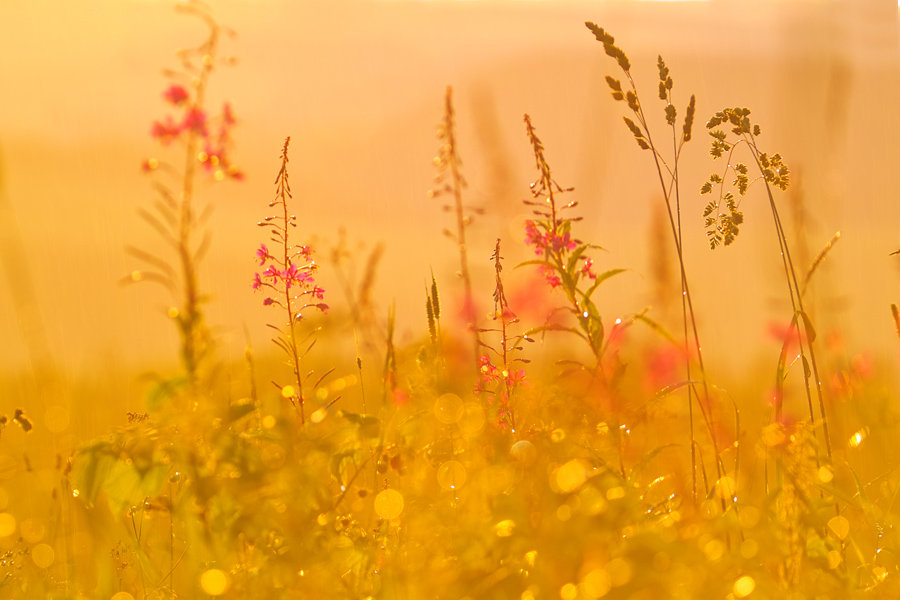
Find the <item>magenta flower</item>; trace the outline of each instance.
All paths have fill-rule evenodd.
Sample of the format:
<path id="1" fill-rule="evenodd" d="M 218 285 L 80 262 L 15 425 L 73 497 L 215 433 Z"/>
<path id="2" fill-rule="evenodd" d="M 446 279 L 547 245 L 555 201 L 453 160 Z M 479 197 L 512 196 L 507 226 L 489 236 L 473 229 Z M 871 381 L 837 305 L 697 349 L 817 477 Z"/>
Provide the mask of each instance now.
<path id="1" fill-rule="evenodd" d="M 189 95 L 185 88 L 179 85 L 171 85 L 163 94 L 164 99 L 173 105 L 177 106 L 188 100 Z"/>
<path id="2" fill-rule="evenodd" d="M 269 265 L 263 272 L 262 276 L 270 278 L 275 282 L 282 277 L 282 273 L 273 265 Z"/>
<path id="3" fill-rule="evenodd" d="M 306 261 L 310 261 L 312 254 L 312 250 L 309 245 L 304 245 L 299 247 L 298 252 Z"/>
<path id="4" fill-rule="evenodd" d="M 274 304 L 275 302 L 274 298 L 268 297 L 263 301 L 263 305 L 266 306 L 268 306 Z"/>
<path id="5" fill-rule="evenodd" d="M 206 115 L 203 111 L 196 108 L 192 108 L 186 113 L 181 127 L 185 130 L 189 130 L 199 135 L 204 137 L 207 135 L 206 124 Z"/>
<path id="6" fill-rule="evenodd" d="M 544 250 L 546 247 L 546 239 L 540 232 L 533 220 L 526 220 L 525 225 L 525 243 L 531 245 L 535 245 L 535 254 L 539 255 L 543 254 Z"/>
<path id="7" fill-rule="evenodd" d="M 302 285 L 305 283 L 311 283 L 314 282 L 308 272 L 298 269 L 295 265 L 291 263 L 288 268 L 281 273 L 282 276 L 285 282 L 286 288 L 290 288 L 293 284 Z"/>
<path id="8" fill-rule="evenodd" d="M 260 261 L 260 266 L 264 265 L 267 259 L 271 259 L 274 258 L 270 254 L 265 244 L 261 244 L 259 249 L 255 252 Z"/>
<path id="9" fill-rule="evenodd" d="M 227 126 L 234 125 L 236 122 L 231 104 L 227 102 L 223 104 L 222 115 L 223 123 Z"/>
<path id="10" fill-rule="evenodd" d="M 182 130 L 180 126 L 175 123 L 171 116 L 167 116 L 165 122 L 155 121 L 153 124 L 151 132 L 152 137 L 157 138 L 162 144 L 166 145 L 179 136 Z"/>
<path id="11" fill-rule="evenodd" d="M 560 253 L 563 249 L 572 250 L 577 247 L 577 243 L 571 239 L 571 235 L 567 232 L 561 236 L 557 235 L 553 236 L 553 250 Z"/>
<path id="12" fill-rule="evenodd" d="M 325 290 L 316 285 L 310 292 L 313 298 L 321 300 L 323 298 Z"/>
<path id="13" fill-rule="evenodd" d="M 539 270 L 551 288 L 555 288 L 561 286 L 561 280 L 556 274 L 552 267 L 545 265 L 540 265 Z"/>
<path id="14" fill-rule="evenodd" d="M 587 258 L 581 270 L 582 274 L 587 276 L 591 279 L 597 279 L 597 274 L 593 270 L 593 258 Z"/>
<path id="15" fill-rule="evenodd" d="M 525 373 L 524 369 L 520 369 L 517 371 L 510 371 L 509 374 L 508 379 L 511 384 L 515 385 L 528 384 L 525 380 Z"/>
<path id="16" fill-rule="evenodd" d="M 263 284 L 259 273 L 255 273 L 254 276 L 253 282 L 252 282 L 251 286 L 253 290 L 258 290 Z"/>

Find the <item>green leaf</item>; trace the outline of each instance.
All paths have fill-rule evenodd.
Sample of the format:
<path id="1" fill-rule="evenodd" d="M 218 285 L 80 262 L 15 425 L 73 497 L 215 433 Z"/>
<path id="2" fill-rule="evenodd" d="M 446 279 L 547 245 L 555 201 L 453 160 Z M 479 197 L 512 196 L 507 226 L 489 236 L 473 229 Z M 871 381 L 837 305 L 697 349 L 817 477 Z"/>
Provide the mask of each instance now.
<path id="1" fill-rule="evenodd" d="M 111 469 L 116 460 L 116 456 L 112 449 L 112 445 L 106 441 L 97 441 L 80 449 L 76 455 L 74 461 L 72 479 L 73 490 L 77 490 L 79 496 L 91 508 L 94 504 L 98 494 L 103 487 Z"/>
<path id="2" fill-rule="evenodd" d="M 255 407 L 249 399 L 243 399 L 243 400 L 230 404 L 229 407 L 228 416 L 229 422 L 234 422 L 249 414 L 254 411 Z"/>
<path id="3" fill-rule="evenodd" d="M 566 276 L 566 273 L 554 264 L 548 261 L 544 260 L 529 260 L 518 264 L 515 268 L 519 268 L 525 266 L 532 265 L 549 267 L 558 273 L 562 276 Z"/>
<path id="4" fill-rule="evenodd" d="M 589 300 L 596 289 L 604 282 L 614 276 L 627 271 L 627 269 L 620 268 L 616 268 L 607 271 L 599 275 L 592 285 L 583 295 L 585 300 Z"/>
<path id="5" fill-rule="evenodd" d="M 790 342 L 790 338 L 797 325 L 799 310 L 793 316 L 786 335 L 784 341 L 777 366 L 776 373 L 776 379 L 779 384 L 785 380 L 785 366 L 786 364 L 788 347 Z"/>
<path id="6" fill-rule="evenodd" d="M 347 485 L 351 477 L 350 468 L 357 464 L 356 459 L 357 449 L 350 449 L 344 451 L 338 452 L 332 455 L 329 467 L 330 471 L 336 482 L 343 486 Z"/>
<path id="7" fill-rule="evenodd" d="M 125 513 L 130 507 L 141 504 L 146 498 L 156 496 L 166 481 L 171 465 L 158 464 L 152 467 L 143 475 L 132 465 L 118 459 L 110 468 L 104 482 L 102 490 L 105 494 L 111 510 L 115 514 Z"/>
<path id="8" fill-rule="evenodd" d="M 377 417 L 370 415 L 354 413 L 342 410 L 338 412 L 339 415 L 358 427 L 358 433 L 361 438 L 376 438 L 380 436 L 381 426 L 381 422 Z"/>
<path id="9" fill-rule="evenodd" d="M 569 258 L 566 268 L 567 273 L 571 276 L 573 276 L 575 268 L 577 267 L 577 262 L 590 245 L 585 243 L 579 246 L 574 250 Z"/>
<path id="10" fill-rule="evenodd" d="M 530 337 L 534 334 L 550 331 L 562 331 L 571 333 L 581 338 L 590 344 L 590 340 L 580 331 L 576 328 L 557 324 L 548 324 L 529 329 L 523 334 Z"/>
<path id="11" fill-rule="evenodd" d="M 634 319 L 642 322 L 651 328 L 657 334 L 677 348 L 681 348 L 681 346 L 677 340 L 661 325 L 654 320 L 644 314 L 637 314 Z"/>
<path id="12" fill-rule="evenodd" d="M 634 482 L 642 472 L 650 463 L 658 455 L 664 450 L 677 447 L 680 445 L 674 443 L 670 443 L 655 448 L 649 452 L 644 454 L 636 465 L 630 470 L 630 474 L 628 478 L 629 482 Z"/>
<path id="13" fill-rule="evenodd" d="M 798 313 L 802 318 L 807 337 L 809 343 L 813 343 L 816 339 L 816 332 L 811 320 L 805 311 L 799 310 Z"/>
<path id="14" fill-rule="evenodd" d="M 151 412 L 156 412 L 162 409 L 167 402 L 178 395 L 188 386 L 189 378 L 184 375 L 178 375 L 168 379 L 159 379 L 149 390 L 145 402 L 147 409 Z"/>

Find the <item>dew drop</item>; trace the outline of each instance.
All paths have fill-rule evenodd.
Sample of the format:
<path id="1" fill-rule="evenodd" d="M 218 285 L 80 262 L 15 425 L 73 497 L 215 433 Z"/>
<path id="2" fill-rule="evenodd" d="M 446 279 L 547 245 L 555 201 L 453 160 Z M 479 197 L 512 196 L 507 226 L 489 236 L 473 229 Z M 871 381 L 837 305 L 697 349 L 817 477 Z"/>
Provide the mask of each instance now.
<path id="1" fill-rule="evenodd" d="M 744 598 L 753 592 L 755 588 L 755 582 L 751 576 L 743 576 L 736 581 L 733 587 L 733 591 L 736 598 Z"/>
<path id="2" fill-rule="evenodd" d="M 200 584 L 205 593 L 212 596 L 218 596 L 224 594 L 227 590 L 229 586 L 229 581 L 226 573 L 217 569 L 210 569 L 201 574 Z"/>
<path id="3" fill-rule="evenodd" d="M 449 424 L 456 423 L 463 416 L 464 410 L 464 406 L 462 401 L 456 394 L 448 393 L 439 397 L 434 404 L 434 412 L 437 419 L 444 424 Z"/>
<path id="4" fill-rule="evenodd" d="M 445 489 L 457 489 L 463 485 L 467 478 L 467 473 L 465 467 L 457 461 L 451 461 L 444 462 L 438 470 L 437 477 L 439 484 Z"/>
<path id="5" fill-rule="evenodd" d="M 375 512 L 383 519 L 390 520 L 397 518 L 402 513 L 404 506 L 404 501 L 402 496 L 398 491 L 391 489 L 385 489 L 376 496 L 374 503 Z"/>

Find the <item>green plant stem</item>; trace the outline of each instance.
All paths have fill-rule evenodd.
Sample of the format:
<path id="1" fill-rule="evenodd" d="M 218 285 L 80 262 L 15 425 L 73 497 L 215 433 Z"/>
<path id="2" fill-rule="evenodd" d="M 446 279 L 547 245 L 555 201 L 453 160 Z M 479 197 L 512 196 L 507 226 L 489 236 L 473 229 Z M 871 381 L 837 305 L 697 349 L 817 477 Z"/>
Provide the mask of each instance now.
<path id="1" fill-rule="evenodd" d="M 678 152 L 676 144 L 675 163 L 675 171 L 670 171 L 676 194 L 678 221 L 677 225 L 674 217 L 671 202 L 671 191 L 667 190 L 663 174 L 663 168 L 643 112 L 642 105 L 639 104 L 636 114 L 647 137 L 647 141 L 653 151 L 654 161 L 663 193 L 679 263 L 682 291 L 683 320 L 685 331 L 689 320 L 691 326 L 704 393 L 703 398 L 709 403 L 709 390 L 692 300 L 687 278 L 683 255 L 680 216 L 680 199 L 677 172 Z M 698 399 L 698 405 L 706 423 L 714 450 L 717 478 L 721 478 L 723 474 L 720 453 L 711 414 L 708 413 L 703 403 Z M 696 475 L 696 456 L 694 440 L 692 386 L 688 386 L 688 398 L 691 442 L 693 492 L 695 501 L 697 500 Z M 638 94 L 631 73 L 626 71 L 626 75 L 634 93 Z M 690 381 L 690 353 L 686 351 L 685 362 Z M 685 345 L 689 343 L 685 332 Z M 684 312 L 685 302 L 687 306 L 687 312 Z"/>
<path id="2" fill-rule="evenodd" d="M 449 154 L 449 161 L 453 183 L 453 190 L 455 213 L 457 224 L 457 240 L 459 248 L 460 266 L 460 273 L 464 287 L 464 302 L 465 308 L 464 317 L 467 321 L 467 325 L 473 333 L 473 356 L 477 367 L 481 344 L 478 332 L 475 326 L 475 319 L 471 278 L 468 266 L 468 261 L 465 229 L 467 225 L 462 200 L 462 180 L 459 169 L 459 163 L 456 151 L 455 129 L 452 120 L 453 111 L 451 89 L 448 88 L 446 101 L 449 118 L 446 134 L 448 144 L 451 150 Z"/>
<path id="3" fill-rule="evenodd" d="M 192 241 L 194 218 L 193 209 L 194 183 L 198 151 L 199 134 L 193 129 L 189 129 L 186 141 L 186 150 L 179 215 L 177 249 L 180 260 L 184 290 L 183 310 L 179 318 L 182 340 L 182 359 L 191 390 L 196 391 L 199 365 L 204 353 L 202 346 L 208 336 L 200 309 L 200 297 Z M 207 82 L 214 63 L 213 59 L 204 60 L 197 80 L 195 101 L 192 110 L 202 113 Z M 215 57 L 219 34 L 218 27 L 207 19 L 210 30 L 210 37 L 208 41 L 208 56 Z"/>
<path id="4" fill-rule="evenodd" d="M 290 350 L 290 359 L 297 386 L 295 395 L 299 404 L 299 408 L 295 405 L 301 417 L 301 425 L 305 425 L 305 400 L 303 392 L 303 384 L 300 372 L 300 355 L 297 348 L 296 335 L 296 322 L 289 282 L 286 278 L 284 287 L 285 307 L 288 314 L 288 346 Z M 281 238 L 283 249 L 283 265 L 285 269 L 289 269 L 291 265 L 291 247 L 289 241 L 289 231 L 292 222 L 288 210 L 287 201 L 290 196 L 287 169 L 288 157 L 287 153 L 291 137 L 287 137 L 283 148 L 282 167 L 277 180 L 279 187 L 279 199 L 283 212 L 283 228 Z"/>
<path id="5" fill-rule="evenodd" d="M 804 329 L 807 317 L 804 308 L 800 288 L 788 245 L 786 235 L 774 199 L 769 182 L 764 180 L 769 203 L 772 213 L 780 248 L 791 303 L 795 318 L 799 312 L 804 321 Z M 832 454 L 829 431 L 816 358 L 812 340 L 807 336 L 806 344 L 808 348 L 810 365 L 815 384 L 822 422 L 828 460 L 832 460 Z M 804 362 L 803 373 L 810 415 L 811 425 L 814 425 L 815 421 L 809 377 L 806 366 L 806 355 L 803 350 L 804 344 L 798 318 L 797 334 L 801 358 Z M 761 174 L 763 171 L 759 151 L 752 134 L 747 134 L 749 147 Z M 783 393 L 778 393 L 776 400 L 776 419 L 780 420 L 783 407 Z M 778 381 L 779 389 L 783 391 L 783 381 Z"/>

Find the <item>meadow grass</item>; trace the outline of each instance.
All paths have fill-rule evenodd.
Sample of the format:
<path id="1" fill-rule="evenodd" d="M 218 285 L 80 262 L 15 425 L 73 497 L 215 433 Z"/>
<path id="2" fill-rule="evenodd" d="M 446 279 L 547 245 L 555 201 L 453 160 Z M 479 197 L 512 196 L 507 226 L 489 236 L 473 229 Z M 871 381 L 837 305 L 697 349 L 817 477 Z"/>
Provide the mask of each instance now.
<path id="1" fill-rule="evenodd" d="M 248 253 L 247 281 L 270 319 L 271 350 L 248 343 L 243 364 L 224 364 L 214 357 L 215 337 L 204 320 L 205 295 L 195 274 L 203 256 L 204 223 L 193 194 L 196 178 L 241 179 L 231 157 L 232 108 L 210 118 L 204 94 L 222 29 L 198 1 L 183 7 L 209 25 L 210 37 L 195 51 L 187 51 L 163 96 L 181 116 L 155 122 L 154 138 L 178 148 L 181 170 L 158 158 L 145 161 L 160 200 L 142 216 L 161 234 L 161 251 L 129 250 L 146 265 L 126 279 L 162 283 L 177 305 L 168 312 L 180 335 L 180 367 L 147 390 L 145 409 L 120 415 L 108 433 L 55 455 L 53 469 L 33 470 L 30 456 L 46 460 L 48 433 L 34 426 L 25 407 L 0 414 L 0 450 L 13 443 L 25 449 L 21 460 L 0 452 L 0 598 L 454 598 L 577 599 L 618 598 L 831 598 L 896 596 L 900 592 L 895 525 L 900 475 L 895 473 L 896 385 L 879 367 L 815 346 L 817 332 L 804 304 L 807 284 L 838 238 L 834 237 L 801 277 L 779 211 L 779 192 L 790 184 L 784 157 L 762 152 L 747 108 L 717 111 L 708 121 L 714 158 L 727 157 L 727 164 L 704 184 L 679 182 L 679 160 L 692 136 L 697 102 L 692 95 L 679 125 L 672 92 L 674 84 L 664 59 L 658 58 L 658 95 L 673 147 L 664 150 L 631 76 L 630 60 L 608 32 L 593 23 L 586 24 L 626 79 L 606 78 L 613 96 L 632 113 L 624 120 L 640 149 L 651 153 L 679 266 L 680 334 L 672 334 L 645 308 L 617 318 L 601 314 L 604 283 L 624 270 L 595 263 L 600 244 L 578 238 L 577 191 L 557 184 L 533 118 L 525 114 L 522 143 L 531 146 L 538 177 L 521 188 L 531 215 L 518 239 L 497 239 L 491 256 L 474 257 L 467 243 L 477 233 L 463 199 L 464 182 L 450 87 L 445 93 L 434 196 L 447 195 L 460 264 L 459 282 L 425 282 L 426 320 L 413 344 L 396 341 L 394 307 L 378 318 L 370 291 L 382 249 L 375 247 L 358 282 L 346 266 L 362 259 L 341 243 L 322 266 L 306 240 L 314 226 L 303 219 L 303 198 L 291 195 L 287 138 L 275 162 L 275 200 L 259 199 L 265 240 Z M 705 368 L 683 250 L 682 218 L 706 220 L 712 248 L 733 244 L 744 223 L 739 203 L 761 187 L 771 210 L 791 304 L 790 322 L 770 372 L 772 402 L 741 416 L 731 394 Z M 522 242 L 533 256 L 515 268 L 537 272 L 532 284 L 551 299 L 540 318 L 521 317 L 507 292 L 510 269 L 500 250 Z M 334 268 L 347 298 L 347 310 L 330 310 L 315 272 Z M 477 289 L 469 274 L 469 260 L 492 261 L 494 289 Z M 443 291 L 462 287 L 461 324 L 448 320 Z M 808 413 L 789 411 L 788 399 L 806 400 Z M 719 190 L 702 214 L 690 206 Z M 473 307 L 493 300 L 493 311 L 481 318 Z M 747 149 L 751 166 L 736 162 L 735 149 Z"/>

